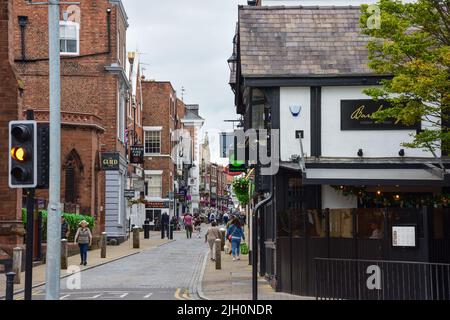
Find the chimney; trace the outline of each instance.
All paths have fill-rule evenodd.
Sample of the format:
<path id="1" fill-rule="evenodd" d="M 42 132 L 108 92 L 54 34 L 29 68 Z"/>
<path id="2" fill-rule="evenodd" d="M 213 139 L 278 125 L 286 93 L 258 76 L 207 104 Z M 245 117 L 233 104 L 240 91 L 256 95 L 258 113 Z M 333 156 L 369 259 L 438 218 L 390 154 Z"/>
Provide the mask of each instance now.
<path id="1" fill-rule="evenodd" d="M 262 6 L 262 0 L 248 0 L 247 4 L 249 5 L 247 6 Z"/>

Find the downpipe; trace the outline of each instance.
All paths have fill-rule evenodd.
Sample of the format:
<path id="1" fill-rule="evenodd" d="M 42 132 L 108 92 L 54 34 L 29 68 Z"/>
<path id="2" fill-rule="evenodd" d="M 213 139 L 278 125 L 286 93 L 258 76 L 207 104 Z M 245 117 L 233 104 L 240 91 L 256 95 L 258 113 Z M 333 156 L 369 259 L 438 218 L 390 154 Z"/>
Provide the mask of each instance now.
<path id="1" fill-rule="evenodd" d="M 273 195 L 270 192 L 269 196 L 258 203 L 253 210 L 252 215 L 252 300 L 258 300 L 258 283 L 257 285 L 258 277 L 258 231 L 257 227 L 258 219 L 258 214 L 259 210 L 272 200 Z"/>

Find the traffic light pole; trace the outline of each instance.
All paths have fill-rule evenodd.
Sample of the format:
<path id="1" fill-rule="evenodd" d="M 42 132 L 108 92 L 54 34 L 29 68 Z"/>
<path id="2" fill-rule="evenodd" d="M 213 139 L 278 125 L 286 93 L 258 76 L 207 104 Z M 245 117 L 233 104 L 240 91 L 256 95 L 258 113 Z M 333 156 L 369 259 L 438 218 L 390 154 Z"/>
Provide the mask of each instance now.
<path id="1" fill-rule="evenodd" d="M 46 300 L 59 300 L 60 286 L 61 225 L 60 220 L 61 213 L 60 196 L 60 184 L 61 162 L 60 158 L 61 150 L 61 124 L 60 99 L 61 93 L 60 70 L 60 58 L 59 25 L 60 16 L 59 7 L 60 0 L 49 0 L 48 9 L 49 31 L 49 79 L 50 115 L 49 119 L 50 127 L 50 156 L 49 189 L 49 202 L 47 224 L 47 241 L 46 264 Z"/>
<path id="2" fill-rule="evenodd" d="M 33 243 L 34 237 L 34 207 L 35 189 L 29 188 L 31 189 L 25 189 L 27 193 L 27 201 L 26 205 L 27 209 L 26 226 L 26 255 L 25 278 L 25 285 L 24 300 L 32 300 L 32 282 L 33 260 L 33 251 L 34 247 Z"/>

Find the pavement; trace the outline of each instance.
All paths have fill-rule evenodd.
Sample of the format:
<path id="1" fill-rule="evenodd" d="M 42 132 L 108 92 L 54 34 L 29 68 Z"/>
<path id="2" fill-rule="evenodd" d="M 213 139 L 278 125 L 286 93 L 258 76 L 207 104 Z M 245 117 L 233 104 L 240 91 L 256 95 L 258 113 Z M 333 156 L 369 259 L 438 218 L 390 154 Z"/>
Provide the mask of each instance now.
<path id="1" fill-rule="evenodd" d="M 61 278 L 60 300 L 252 300 L 252 278 L 251 267 L 248 263 L 248 256 L 243 255 L 241 261 L 232 261 L 232 257 L 222 252 L 222 270 L 215 270 L 215 263 L 209 260 L 209 248 L 203 239 L 207 226 L 203 224 L 201 235 L 194 233 L 192 239 L 187 239 L 184 231 L 175 231 L 173 240 L 160 239 L 160 232 L 152 232 L 150 239 L 144 239 L 141 232 L 141 247 L 133 250 L 131 239 L 118 246 L 107 246 L 107 259 L 100 259 L 100 250 L 88 251 L 88 263 L 86 267 L 79 265 L 79 256 L 69 257 L 69 272 L 61 270 Z M 264 278 L 259 278 L 258 283 L 259 300 L 295 300 L 314 299 L 307 297 L 303 297 L 275 292 Z M 45 300 L 45 264 L 33 268 L 33 300 Z M 15 300 L 23 300 L 24 273 L 21 274 L 22 284 L 15 286 Z M 0 301 L 5 291 L 5 276 L 0 274 Z"/>
<path id="2" fill-rule="evenodd" d="M 249 263 L 249 255 L 241 255 L 241 260 L 233 261 L 231 255 L 222 252 L 221 257 L 221 270 L 215 270 L 215 262 L 210 260 L 209 254 L 205 262 L 202 285 L 199 289 L 199 295 L 202 299 L 211 300 L 252 300 L 252 267 Z M 304 297 L 275 291 L 264 277 L 258 277 L 258 300 L 315 300 L 315 297 Z"/>
<path id="3" fill-rule="evenodd" d="M 144 239 L 144 235 L 141 231 L 140 238 L 140 249 L 134 249 L 132 243 L 132 237 L 118 246 L 107 246 L 107 251 L 106 258 L 100 258 L 100 249 L 88 251 L 88 266 L 79 266 L 80 259 L 78 254 L 68 258 L 69 262 L 69 270 L 61 270 L 61 278 L 68 278 L 72 277 L 74 272 L 84 272 L 101 266 L 110 263 L 135 255 L 147 250 L 160 246 L 174 240 L 164 239 L 160 239 L 160 232 L 151 232 L 150 239 Z M 45 287 L 43 287 L 46 277 L 45 272 L 46 264 L 42 264 L 33 268 L 33 296 L 36 296 L 40 293 L 44 292 Z M 25 272 L 21 272 L 21 284 L 14 284 L 15 298 L 18 300 L 23 299 L 23 292 L 25 280 Z M 6 275 L 0 275 L 0 300 L 4 299 L 6 282 Z"/>

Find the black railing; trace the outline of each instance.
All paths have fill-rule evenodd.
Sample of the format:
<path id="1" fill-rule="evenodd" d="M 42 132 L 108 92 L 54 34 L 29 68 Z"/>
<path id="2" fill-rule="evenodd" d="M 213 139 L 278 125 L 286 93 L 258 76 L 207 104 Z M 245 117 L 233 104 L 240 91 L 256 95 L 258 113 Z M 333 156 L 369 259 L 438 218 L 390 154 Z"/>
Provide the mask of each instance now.
<path id="1" fill-rule="evenodd" d="M 315 278 L 315 299 L 376 300 L 450 300 L 450 264 L 400 261 L 365 260 L 318 258 L 314 258 Z"/>

